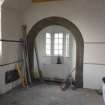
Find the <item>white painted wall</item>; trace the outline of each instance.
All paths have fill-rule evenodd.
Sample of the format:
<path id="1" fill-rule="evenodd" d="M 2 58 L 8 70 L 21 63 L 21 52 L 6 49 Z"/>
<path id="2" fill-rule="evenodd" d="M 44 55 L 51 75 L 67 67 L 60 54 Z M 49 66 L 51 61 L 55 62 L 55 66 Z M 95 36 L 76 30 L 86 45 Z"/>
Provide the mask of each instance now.
<path id="1" fill-rule="evenodd" d="M 14 40 L 18 40 L 20 39 L 22 34 L 21 31 L 22 19 L 21 14 L 17 11 L 13 9 L 9 8 L 6 8 L 2 7 L 2 17 L 1 15 L 2 22 L 1 27 L 2 25 L 2 35 L 1 39 Z M 21 59 L 20 52 L 20 44 L 18 43 L 6 42 L 2 42 L 2 56 L 1 54 L 2 59 L 0 63 L 0 65 L 8 63 L 14 62 Z M 15 69 L 15 67 L 16 69 L 15 64 L 10 64 L 12 65 L 4 66 L 0 66 L 0 94 L 3 93 L 4 93 L 15 87 L 18 83 L 19 85 L 19 81 L 14 82 L 6 85 L 5 82 L 5 72 L 11 70 Z"/>
<path id="2" fill-rule="evenodd" d="M 5 73 L 10 70 L 13 70 L 15 68 L 15 64 L 10 64 L 12 65 L 8 65 L 6 66 L 0 67 L 0 94 L 1 94 L 5 93 L 14 88 L 20 84 L 20 80 L 17 80 L 11 83 L 7 84 L 5 84 Z"/>
<path id="3" fill-rule="evenodd" d="M 28 30 L 26 31 L 29 31 L 34 24 L 40 20 L 46 17 L 53 16 L 58 16 L 63 17 L 73 22 L 79 29 L 82 34 L 84 41 L 85 42 L 105 42 L 105 0 L 65 0 L 63 1 L 42 3 L 32 4 L 24 13 L 24 23 L 28 26 Z M 96 89 L 100 87 L 101 86 L 101 82 L 100 82 L 105 73 L 105 66 L 101 65 L 100 64 L 105 64 L 105 53 L 104 55 L 105 49 L 105 44 L 91 44 L 85 43 L 84 57 L 84 88 L 89 88 Z M 98 64 L 100 65 L 90 64 L 85 64 L 87 63 L 100 63 Z M 90 78 L 92 78 L 91 80 L 90 82 Z"/>
<path id="4" fill-rule="evenodd" d="M 75 44 L 75 41 L 71 32 L 69 32 L 66 28 L 59 26 L 55 25 L 51 25 L 53 26 L 50 26 L 42 30 L 38 35 L 36 39 L 37 45 L 38 53 L 40 68 L 43 74 L 43 77 L 53 78 L 64 79 L 70 74 L 71 74 L 72 69 L 73 71 L 73 66 L 75 65 L 76 61 L 72 61 L 75 59 L 72 57 L 76 56 L 76 52 L 75 54 L 74 50 L 75 52 L 74 48 L 76 49 L 73 44 Z M 69 39 L 70 37 L 69 44 L 69 57 L 65 57 L 66 48 L 65 41 L 67 40 L 64 40 L 63 44 L 64 46 L 64 56 L 60 59 L 62 59 L 62 63 L 64 64 L 60 65 L 56 65 L 57 61 L 57 56 L 47 56 L 45 53 L 46 49 L 45 51 L 46 45 L 46 32 L 50 33 L 54 32 L 52 33 L 59 32 L 64 33 L 64 38 L 65 38 L 65 34 L 68 33 L 70 34 Z M 35 63 L 35 70 L 37 70 L 37 66 Z M 53 42 L 55 40 L 52 40 L 52 44 Z"/>
<path id="5" fill-rule="evenodd" d="M 8 8 L 7 9 L 3 8 L 2 11 L 2 39 L 13 40 L 20 40 L 20 39 L 22 35 L 21 31 L 22 19 L 21 15 L 18 11 Z M 15 43 L 7 42 L 9 43 L 3 42 L 2 45 L 2 55 L 3 57 L 2 64 L 9 62 L 12 62 L 17 60 L 19 56 L 19 48 L 20 44 L 19 43 Z"/>

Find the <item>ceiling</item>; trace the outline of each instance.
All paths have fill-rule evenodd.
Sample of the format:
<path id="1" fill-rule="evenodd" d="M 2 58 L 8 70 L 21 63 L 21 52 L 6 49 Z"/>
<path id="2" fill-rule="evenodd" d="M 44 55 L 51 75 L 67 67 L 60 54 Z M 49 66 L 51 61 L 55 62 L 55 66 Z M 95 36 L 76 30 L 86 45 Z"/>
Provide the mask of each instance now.
<path id="1" fill-rule="evenodd" d="M 60 1 L 58 0 L 5 0 L 3 4 L 3 7 L 17 9 L 15 10 L 23 11 L 29 6 L 31 6 L 29 5 L 33 3 L 44 2 L 56 1 Z"/>
<path id="2" fill-rule="evenodd" d="M 6 7 L 16 9 L 20 11 L 22 11 L 26 9 L 32 2 L 31 0 L 5 0 L 3 6 Z"/>

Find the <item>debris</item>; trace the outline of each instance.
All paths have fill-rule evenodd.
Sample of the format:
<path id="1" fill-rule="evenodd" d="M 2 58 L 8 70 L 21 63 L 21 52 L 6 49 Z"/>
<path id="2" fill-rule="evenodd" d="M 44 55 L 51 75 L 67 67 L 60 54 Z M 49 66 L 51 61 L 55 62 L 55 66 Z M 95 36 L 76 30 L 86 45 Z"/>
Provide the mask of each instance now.
<path id="1" fill-rule="evenodd" d="M 75 90 L 76 89 L 75 84 L 75 82 L 71 74 L 76 70 L 75 69 L 75 68 L 70 72 L 72 73 L 68 75 L 64 82 L 64 84 L 62 86 L 62 90 L 64 91 L 70 87 L 71 87 L 72 90 Z"/>
<path id="2" fill-rule="evenodd" d="M 96 92 L 100 95 L 102 95 L 102 89 L 97 89 Z"/>
<path id="3" fill-rule="evenodd" d="M 62 90 L 64 91 L 70 87 L 70 86 L 73 87 L 72 82 L 73 80 L 71 75 L 68 75 L 68 76 L 64 82 L 64 84 L 62 86 Z"/>

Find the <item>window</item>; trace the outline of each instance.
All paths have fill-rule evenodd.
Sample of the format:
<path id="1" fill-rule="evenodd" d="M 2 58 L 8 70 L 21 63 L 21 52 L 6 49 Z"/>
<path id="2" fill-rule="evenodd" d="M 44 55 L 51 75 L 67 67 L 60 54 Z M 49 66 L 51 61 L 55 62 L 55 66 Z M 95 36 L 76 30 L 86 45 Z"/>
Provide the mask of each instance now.
<path id="1" fill-rule="evenodd" d="M 68 57 L 69 55 L 69 34 L 66 34 L 66 49 L 65 56 Z"/>
<path id="2" fill-rule="evenodd" d="M 63 33 L 55 33 L 54 36 L 54 55 L 56 56 L 60 55 L 61 57 L 63 54 Z"/>
<path id="3" fill-rule="evenodd" d="M 57 33 L 46 33 L 46 55 L 49 56 L 63 56 L 68 57 L 69 55 L 69 33 L 64 33 L 60 32 L 62 33 L 59 32 Z"/>
<path id="4" fill-rule="evenodd" d="M 51 54 L 51 34 L 50 33 L 46 33 L 46 55 L 50 56 Z"/>

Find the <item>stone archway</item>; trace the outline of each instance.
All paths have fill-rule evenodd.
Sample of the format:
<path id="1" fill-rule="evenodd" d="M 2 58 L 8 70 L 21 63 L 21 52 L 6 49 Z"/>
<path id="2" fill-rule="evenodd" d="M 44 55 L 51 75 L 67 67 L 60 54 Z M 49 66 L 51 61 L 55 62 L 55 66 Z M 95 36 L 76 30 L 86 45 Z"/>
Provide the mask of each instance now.
<path id="1" fill-rule="evenodd" d="M 84 87 L 83 86 L 83 63 L 84 47 L 84 43 L 82 35 L 78 28 L 71 22 L 68 20 L 62 17 L 57 17 L 53 16 L 55 17 L 48 17 L 41 20 L 34 25 L 29 32 L 27 38 L 28 50 L 29 60 L 30 74 L 32 79 L 33 77 L 32 78 L 33 74 L 33 70 L 32 72 L 34 63 L 33 57 L 34 59 L 33 55 L 34 49 L 34 41 L 40 31 L 46 27 L 53 25 L 59 25 L 64 27 L 68 29 L 73 35 L 76 41 L 76 72 L 75 76 L 76 80 L 76 86 L 80 88 Z"/>

